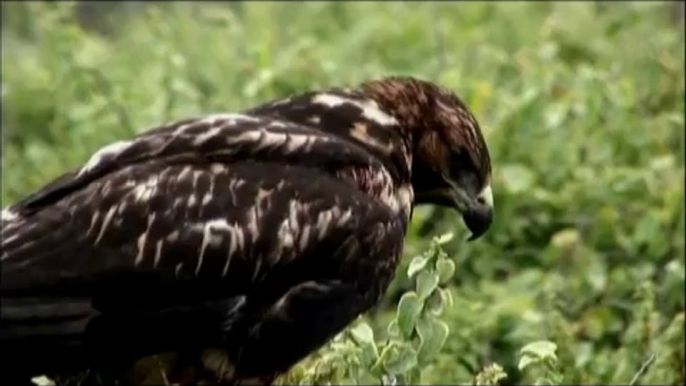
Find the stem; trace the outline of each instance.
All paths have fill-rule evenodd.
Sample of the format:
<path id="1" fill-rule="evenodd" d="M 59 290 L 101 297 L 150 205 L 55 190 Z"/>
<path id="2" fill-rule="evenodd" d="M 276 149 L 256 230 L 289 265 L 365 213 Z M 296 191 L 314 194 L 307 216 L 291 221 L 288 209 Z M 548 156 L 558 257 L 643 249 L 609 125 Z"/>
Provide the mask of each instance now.
<path id="1" fill-rule="evenodd" d="M 656 354 L 654 352 L 642 365 L 629 384 L 629 386 L 632 386 L 636 384 L 641 376 L 647 371 L 650 365 L 654 362 L 656 358 Z"/>

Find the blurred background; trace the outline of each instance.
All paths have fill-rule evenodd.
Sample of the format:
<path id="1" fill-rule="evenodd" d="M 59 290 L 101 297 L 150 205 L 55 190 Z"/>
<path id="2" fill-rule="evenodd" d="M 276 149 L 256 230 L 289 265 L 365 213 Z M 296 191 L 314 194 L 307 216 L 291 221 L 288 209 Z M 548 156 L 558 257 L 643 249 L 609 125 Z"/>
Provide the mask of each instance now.
<path id="1" fill-rule="evenodd" d="M 422 76 L 452 89 L 465 100 L 481 124 L 494 164 L 495 224 L 483 241 L 467 244 L 461 221 L 455 214 L 428 207 L 418 210 L 407 240 L 404 263 L 383 304 L 366 317 L 381 329 L 408 283 L 405 268 L 410 259 L 425 249 L 432 237 L 450 230 L 457 235 L 446 247 L 458 268 L 450 288 L 456 305 L 445 316 L 451 333 L 440 356 L 422 370 L 422 384 L 470 384 L 475 373 L 490 363 L 499 363 L 508 375 L 503 384 L 524 384 L 532 380 L 516 367 L 520 348 L 531 341 L 548 340 L 557 343 L 561 383 L 628 384 L 684 384 L 684 3 L 664 2 L 480 2 L 338 2 L 334 3 L 208 2 L 88 2 L 2 2 L 2 207 L 8 205 L 84 161 L 101 146 L 166 121 L 213 112 L 237 111 L 268 99 L 315 88 L 353 84 L 368 79 L 395 74 Z"/>

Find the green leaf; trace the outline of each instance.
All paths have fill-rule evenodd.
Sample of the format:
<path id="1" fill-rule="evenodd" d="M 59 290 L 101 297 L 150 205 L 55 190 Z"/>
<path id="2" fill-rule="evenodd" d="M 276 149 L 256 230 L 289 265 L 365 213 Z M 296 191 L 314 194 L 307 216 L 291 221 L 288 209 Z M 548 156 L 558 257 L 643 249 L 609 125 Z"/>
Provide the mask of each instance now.
<path id="1" fill-rule="evenodd" d="M 477 375 L 475 385 L 498 385 L 501 380 L 507 378 L 507 375 L 499 364 L 493 363 L 483 368 Z"/>
<path id="2" fill-rule="evenodd" d="M 439 278 L 437 274 L 433 272 L 425 271 L 421 271 L 417 277 L 416 286 L 417 293 L 420 299 L 426 299 L 434 290 L 438 286 Z"/>
<path id="3" fill-rule="evenodd" d="M 657 234 L 661 233 L 661 229 L 660 222 L 656 219 L 654 215 L 646 215 L 639 221 L 635 229 L 634 234 L 634 239 L 640 242 L 648 242 L 656 237 Z"/>
<path id="4" fill-rule="evenodd" d="M 445 307 L 444 299 L 439 291 L 434 291 L 431 296 L 427 299 L 425 303 L 426 307 L 432 315 L 436 316 L 440 316 L 443 314 Z"/>
<path id="5" fill-rule="evenodd" d="M 504 187 L 508 192 L 516 194 L 528 191 L 533 184 L 534 180 L 534 176 L 530 169 L 522 165 L 516 164 L 504 165 L 501 168 Z"/>
<path id="6" fill-rule="evenodd" d="M 370 368 L 370 372 L 375 376 L 379 377 L 383 375 L 385 362 L 386 363 L 392 356 L 397 355 L 398 348 L 396 343 L 392 342 L 382 349 L 378 359 L 374 365 Z"/>
<path id="7" fill-rule="evenodd" d="M 395 337 L 399 337 L 400 335 L 400 330 L 398 326 L 398 321 L 397 319 L 393 319 L 389 324 L 387 328 L 387 331 L 390 336 Z"/>
<path id="8" fill-rule="evenodd" d="M 406 292 L 401 298 L 398 305 L 397 316 L 397 324 L 402 334 L 406 337 L 410 337 L 413 330 L 417 319 L 422 309 L 423 305 L 416 292 Z"/>
<path id="9" fill-rule="evenodd" d="M 452 294 L 452 293 L 449 289 L 445 288 L 439 288 L 438 291 L 443 301 L 443 303 L 444 307 L 451 308 L 454 306 L 454 300 Z"/>
<path id="10" fill-rule="evenodd" d="M 398 345 L 398 350 L 391 355 L 384 363 L 384 368 L 388 374 L 393 375 L 402 374 L 410 370 L 418 364 L 417 354 L 414 348 L 408 344 Z"/>
<path id="11" fill-rule="evenodd" d="M 422 318 L 417 323 L 417 331 L 420 338 L 420 343 L 418 351 L 418 356 L 421 363 L 425 363 L 436 355 L 443 347 L 449 334 L 449 326 L 443 321 L 431 318 Z"/>
<path id="12" fill-rule="evenodd" d="M 540 362 L 540 358 L 533 357 L 528 355 L 525 355 L 520 358 L 520 360 L 518 364 L 518 368 L 521 372 L 523 370 L 531 364 Z"/>
<path id="13" fill-rule="evenodd" d="M 544 340 L 533 342 L 528 344 L 520 350 L 520 353 L 525 356 L 528 355 L 542 360 L 546 359 L 550 359 L 557 360 L 556 354 L 555 354 L 557 347 L 556 343 Z"/>
<path id="14" fill-rule="evenodd" d="M 551 237 L 551 244 L 558 248 L 563 249 L 568 249 L 578 244 L 581 238 L 580 233 L 575 229 L 568 228 L 557 232 Z"/>
<path id="15" fill-rule="evenodd" d="M 446 258 L 440 258 L 436 263 L 436 270 L 438 274 L 439 282 L 444 283 L 448 282 L 453 275 L 456 269 L 455 263 L 451 260 Z"/>
<path id="16" fill-rule="evenodd" d="M 350 332 L 355 342 L 361 347 L 362 351 L 361 359 L 363 363 L 371 365 L 378 357 L 378 350 L 375 343 L 373 331 L 369 325 L 365 323 L 361 323 L 351 329 Z"/>
<path id="17" fill-rule="evenodd" d="M 415 257 L 414 257 L 409 265 L 407 273 L 408 277 L 408 278 L 412 278 L 416 273 L 420 271 L 425 267 L 429 260 L 427 257 L 421 256 L 417 256 Z"/>
<path id="18" fill-rule="evenodd" d="M 447 243 L 453 239 L 454 235 L 452 232 L 449 232 L 435 238 L 434 240 L 437 245 L 442 245 Z"/>
<path id="19" fill-rule="evenodd" d="M 373 330 L 368 324 L 364 323 L 360 323 L 353 327 L 350 331 L 352 336 L 356 343 L 360 345 L 367 344 L 375 344 Z"/>

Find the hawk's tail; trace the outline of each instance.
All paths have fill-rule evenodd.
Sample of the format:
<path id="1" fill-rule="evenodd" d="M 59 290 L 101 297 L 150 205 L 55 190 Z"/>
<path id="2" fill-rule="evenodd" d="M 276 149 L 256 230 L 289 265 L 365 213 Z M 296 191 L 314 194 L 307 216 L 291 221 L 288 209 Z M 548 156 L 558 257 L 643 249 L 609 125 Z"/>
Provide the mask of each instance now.
<path id="1" fill-rule="evenodd" d="M 3 295 L 0 319 L 0 345 L 2 352 L 0 361 L 3 365 L 2 379 L 15 378 L 23 381 L 44 372 L 59 371 L 68 371 L 87 359 L 83 357 L 83 334 L 85 327 L 92 316 L 90 302 L 74 299 L 38 298 L 8 298 Z"/>
<path id="2" fill-rule="evenodd" d="M 74 363 L 83 347 L 83 335 L 85 327 L 94 315 L 90 299 L 57 294 L 45 287 L 48 283 L 40 274 L 43 270 L 33 266 L 38 260 L 58 272 L 61 262 L 49 258 L 63 249 L 69 236 L 63 225 L 63 219 L 59 216 L 49 217 L 40 222 L 25 218 L 13 211 L 4 209 L 0 218 L 1 231 L 0 250 L 2 273 L 0 308 L 0 346 L 2 369 L 0 376 L 4 384 L 14 384 L 14 380 L 30 380 L 37 370 L 64 369 L 68 367 L 65 358 L 69 358 L 69 363 Z"/>

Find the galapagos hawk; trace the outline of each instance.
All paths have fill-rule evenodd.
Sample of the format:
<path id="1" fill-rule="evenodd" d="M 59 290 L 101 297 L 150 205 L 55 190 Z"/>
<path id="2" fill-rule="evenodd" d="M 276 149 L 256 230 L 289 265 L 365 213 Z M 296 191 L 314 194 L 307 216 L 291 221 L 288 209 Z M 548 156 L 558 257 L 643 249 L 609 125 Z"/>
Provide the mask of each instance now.
<path id="1" fill-rule="evenodd" d="M 475 239 L 486 232 L 492 221 L 491 163 L 487 146 L 474 116 L 456 95 L 435 83 L 411 77 L 396 76 L 368 81 L 353 87 L 310 91 L 269 102 L 242 112 L 201 116 L 164 124 L 97 150 L 82 167 L 67 173 L 2 211 L 2 309 L 0 343 L 3 352 L 0 378 L 10 382 L 27 382 L 31 377 L 91 367 L 114 375 L 153 355 L 163 355 L 177 365 L 164 376 L 169 383 L 194 383 L 200 378 L 223 384 L 254 382 L 270 383 L 377 303 L 392 280 L 403 249 L 403 242 L 415 205 L 434 204 L 457 209 Z"/>

